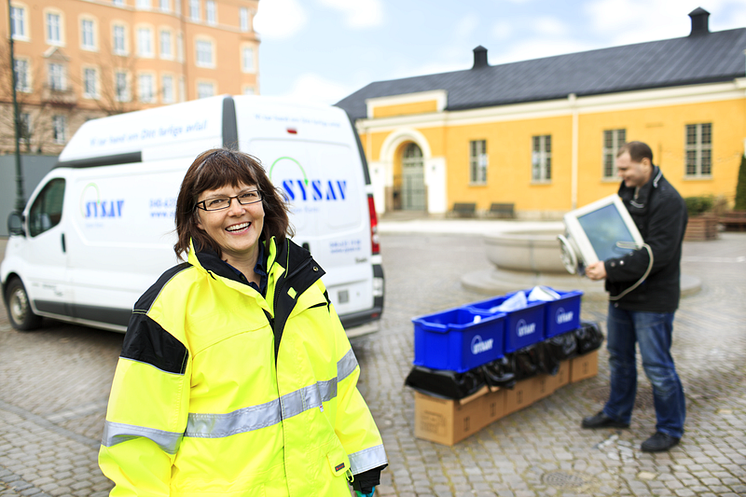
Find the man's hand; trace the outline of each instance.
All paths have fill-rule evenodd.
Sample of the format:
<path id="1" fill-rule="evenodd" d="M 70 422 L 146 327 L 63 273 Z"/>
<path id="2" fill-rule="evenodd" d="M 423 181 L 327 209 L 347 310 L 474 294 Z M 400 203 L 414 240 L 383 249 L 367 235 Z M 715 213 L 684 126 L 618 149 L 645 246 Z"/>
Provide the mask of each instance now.
<path id="1" fill-rule="evenodd" d="M 606 273 L 605 266 L 603 261 L 598 261 L 591 264 L 585 268 L 585 273 L 588 278 L 592 280 L 602 280 L 606 278 Z"/>

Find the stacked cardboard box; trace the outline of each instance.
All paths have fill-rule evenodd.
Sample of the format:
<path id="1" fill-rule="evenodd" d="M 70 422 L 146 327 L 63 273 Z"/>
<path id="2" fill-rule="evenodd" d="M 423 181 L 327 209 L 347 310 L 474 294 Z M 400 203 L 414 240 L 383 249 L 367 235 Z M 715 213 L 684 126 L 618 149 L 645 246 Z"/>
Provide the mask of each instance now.
<path id="1" fill-rule="evenodd" d="M 596 376 L 598 369 L 598 350 L 562 362 L 556 375 L 541 375 L 518 382 L 513 389 L 500 389 L 484 387 L 476 393 L 466 398 L 458 400 L 443 399 L 415 392 L 415 437 L 422 439 L 447 445 L 452 445 L 479 431 L 493 422 L 552 394 L 562 386 Z"/>

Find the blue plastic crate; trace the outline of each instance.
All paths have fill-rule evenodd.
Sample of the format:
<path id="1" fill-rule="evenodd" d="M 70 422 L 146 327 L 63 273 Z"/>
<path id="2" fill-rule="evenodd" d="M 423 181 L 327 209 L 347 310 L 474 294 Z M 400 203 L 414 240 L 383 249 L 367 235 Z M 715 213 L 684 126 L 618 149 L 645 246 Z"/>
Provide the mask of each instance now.
<path id="1" fill-rule="evenodd" d="M 578 290 L 565 292 L 554 290 L 561 297 L 558 300 L 545 302 L 545 338 L 550 338 L 560 334 L 572 331 L 580 327 L 581 298 L 584 292 Z"/>
<path id="2" fill-rule="evenodd" d="M 414 365 L 430 368 L 462 372 L 502 357 L 504 340 L 504 313 L 487 316 L 482 313 L 476 313 L 462 307 L 412 319 L 414 326 Z"/>
<path id="3" fill-rule="evenodd" d="M 513 311 L 507 312 L 505 316 L 504 353 L 511 353 L 544 340 L 544 302 L 536 302 L 529 302 L 525 308 Z M 491 308 L 498 306 L 517 292 L 513 292 L 506 295 L 471 304 L 466 307 L 474 312 L 489 316 Z"/>

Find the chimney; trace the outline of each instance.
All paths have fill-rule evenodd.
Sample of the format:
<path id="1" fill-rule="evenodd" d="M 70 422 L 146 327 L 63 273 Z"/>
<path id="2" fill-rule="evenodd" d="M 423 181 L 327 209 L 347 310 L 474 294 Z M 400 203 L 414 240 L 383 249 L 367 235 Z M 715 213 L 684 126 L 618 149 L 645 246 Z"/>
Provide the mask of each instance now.
<path id="1" fill-rule="evenodd" d="M 474 64 L 472 69 L 478 69 L 484 67 L 489 67 L 487 56 L 487 49 L 480 45 L 473 49 L 474 55 Z"/>
<path id="2" fill-rule="evenodd" d="M 708 20 L 710 13 L 700 7 L 688 14 L 691 19 L 691 31 L 689 36 L 697 36 L 709 34 Z"/>

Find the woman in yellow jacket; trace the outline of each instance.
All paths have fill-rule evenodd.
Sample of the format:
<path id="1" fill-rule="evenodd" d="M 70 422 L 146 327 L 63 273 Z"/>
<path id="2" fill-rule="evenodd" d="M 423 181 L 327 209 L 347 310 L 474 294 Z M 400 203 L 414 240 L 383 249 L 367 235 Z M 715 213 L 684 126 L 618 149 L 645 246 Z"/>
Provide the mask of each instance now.
<path id="1" fill-rule="evenodd" d="M 188 169 L 176 203 L 177 255 L 187 254 L 188 261 L 168 270 L 136 303 L 124 341 L 111 392 L 99 460 L 103 473 L 116 484 L 110 495 L 283 497 L 350 496 L 348 481 L 362 494 L 371 494 L 387 461 L 379 431 L 356 385 L 360 370 L 343 328 L 320 279 L 324 272 L 306 251 L 285 237 L 290 233 L 286 203 L 272 185 L 258 161 L 243 153 L 217 148 L 201 154 Z"/>

